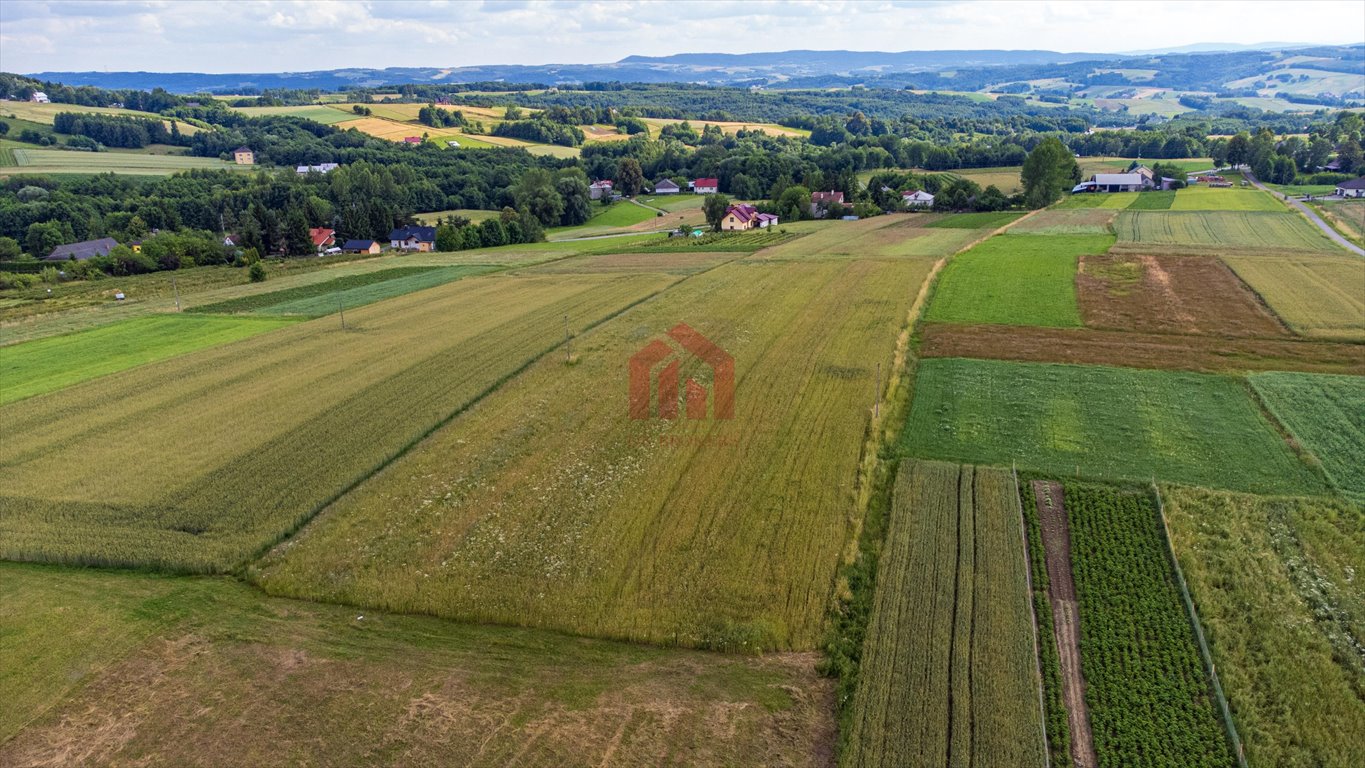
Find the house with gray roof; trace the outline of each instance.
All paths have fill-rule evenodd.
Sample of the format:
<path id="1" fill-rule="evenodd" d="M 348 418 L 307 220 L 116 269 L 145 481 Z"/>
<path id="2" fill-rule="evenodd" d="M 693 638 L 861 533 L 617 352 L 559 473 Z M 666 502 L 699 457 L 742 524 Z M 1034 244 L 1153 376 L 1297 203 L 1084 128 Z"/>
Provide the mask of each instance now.
<path id="1" fill-rule="evenodd" d="M 112 238 L 102 238 L 95 240 L 85 241 L 58 246 L 51 251 L 44 260 L 55 261 L 75 260 L 82 261 L 97 256 L 105 256 L 115 247 L 120 244 Z"/>

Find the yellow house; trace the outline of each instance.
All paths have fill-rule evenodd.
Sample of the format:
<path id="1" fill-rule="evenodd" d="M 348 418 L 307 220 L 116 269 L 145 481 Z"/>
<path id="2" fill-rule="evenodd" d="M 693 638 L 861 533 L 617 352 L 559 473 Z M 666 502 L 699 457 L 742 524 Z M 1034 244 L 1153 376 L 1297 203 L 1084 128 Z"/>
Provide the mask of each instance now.
<path id="1" fill-rule="evenodd" d="M 248 147 L 242 146 L 233 151 L 235 164 L 242 165 L 250 165 L 254 164 L 254 152 Z"/>
<path id="2" fill-rule="evenodd" d="M 754 206 L 743 204 L 737 204 L 729 207 L 721 223 L 721 231 L 744 231 L 756 228 L 765 228 L 778 222 L 777 215 L 759 213 Z"/>
<path id="3" fill-rule="evenodd" d="M 142 253 L 142 245 L 141 241 L 134 241 L 129 243 L 129 246 L 134 253 Z"/>

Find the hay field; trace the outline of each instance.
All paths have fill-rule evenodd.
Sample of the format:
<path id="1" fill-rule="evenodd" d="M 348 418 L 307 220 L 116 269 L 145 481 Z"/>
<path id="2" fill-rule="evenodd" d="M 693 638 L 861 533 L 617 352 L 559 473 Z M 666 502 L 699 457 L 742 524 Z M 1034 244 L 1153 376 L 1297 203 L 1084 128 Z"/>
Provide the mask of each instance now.
<path id="1" fill-rule="evenodd" d="M 331 507 L 304 531 L 253 567 L 253 578 L 272 594 L 341 601 L 468 620 L 546 627 L 574 633 L 737 651 L 815 648 L 825 631 L 832 583 L 855 516 L 855 481 L 879 365 L 889 371 L 895 342 L 930 259 L 734 262 L 700 273 L 573 341 L 573 362 L 549 355 Z M 678 322 L 688 322 L 735 358 L 734 419 L 633 421 L 628 412 L 627 361 L 634 352 Z"/>
<path id="2" fill-rule="evenodd" d="M 1055 208 L 1041 211 L 1012 227 L 1005 233 L 1010 235 L 1027 234 L 1055 234 L 1110 235 L 1114 234 L 1113 224 L 1118 212 L 1107 208 L 1093 208 L 1075 209 Z"/>
<path id="3" fill-rule="evenodd" d="M 651 137 L 657 137 L 664 126 L 672 124 L 687 122 L 699 133 L 708 125 L 718 125 L 724 133 L 733 135 L 742 129 L 747 130 L 762 130 L 771 136 L 810 137 L 810 131 L 803 129 L 785 127 L 774 123 L 762 123 L 698 120 L 690 120 L 643 117 L 639 119 L 649 125 Z"/>
<path id="4" fill-rule="evenodd" d="M 1365 340 L 1365 293 L 1359 289 L 1365 282 L 1365 259 L 1344 255 L 1311 255 L 1282 253 L 1276 256 L 1221 254 L 1222 260 L 1267 303 L 1274 312 L 1298 333 L 1313 337 Z"/>
<path id="5" fill-rule="evenodd" d="M 933 221 L 933 217 L 917 216 L 879 216 L 855 222 L 828 222 L 801 238 L 756 252 L 753 258 L 769 260 L 801 260 L 835 258 L 889 258 L 945 256 L 986 235 L 987 230 L 967 229 L 935 229 L 924 226 Z"/>
<path id="6" fill-rule="evenodd" d="M 0 167 L 0 175 L 31 174 L 89 174 L 110 173 L 130 175 L 169 175 L 190 169 L 201 168 L 224 170 L 254 170 L 254 166 L 241 166 L 215 158 L 176 155 L 144 154 L 125 152 L 86 152 L 55 149 L 15 148 L 13 154 L 16 165 Z"/>
<path id="7" fill-rule="evenodd" d="M 543 278 L 494 276 L 464 280 L 347 313 L 345 330 L 335 317 L 297 324 L 252 339 L 134 369 L 0 407 L 0 431 L 15 437 L 0 444 L 0 554 L 8 559 L 202 571 L 230 570 L 309 518 L 314 512 L 563 340 L 565 322 L 584 328 L 666 286 L 675 278 L 647 274 Z"/>
<path id="8" fill-rule="evenodd" d="M 328 125 L 334 124 L 353 119 L 358 117 L 353 113 L 329 106 L 319 105 L 305 105 L 301 106 L 243 107 L 235 107 L 234 110 L 250 117 L 279 116 L 297 117 Z"/>
<path id="9" fill-rule="evenodd" d="M 55 103 L 38 103 L 23 101 L 0 100 L 0 117 L 8 118 L 11 114 L 17 119 L 50 126 L 54 123 L 55 115 L 64 112 L 131 116 L 159 120 L 169 129 L 172 123 L 178 124 L 180 131 L 186 135 L 191 135 L 203 129 L 182 120 L 172 120 L 155 113 L 129 109 L 89 106 Z"/>
<path id="10" fill-rule="evenodd" d="M 1120 213 L 1115 225 L 1120 243 L 1138 243 L 1144 245 L 1192 245 L 1223 249 L 1247 248 L 1333 251 L 1339 248 L 1315 227 L 1298 215 L 1285 212 L 1240 211 L 1130 211 Z"/>

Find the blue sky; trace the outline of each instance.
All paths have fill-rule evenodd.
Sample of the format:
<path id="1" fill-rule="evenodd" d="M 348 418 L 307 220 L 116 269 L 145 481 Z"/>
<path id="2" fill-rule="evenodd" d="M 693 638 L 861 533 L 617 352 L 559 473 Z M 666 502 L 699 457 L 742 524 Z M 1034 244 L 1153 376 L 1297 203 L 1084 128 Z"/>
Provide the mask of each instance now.
<path id="1" fill-rule="evenodd" d="M 745 52 L 795 49 L 920 50 L 966 48 L 1040 49 L 1102 52 L 1140 50 L 1213 41 L 1245 44 L 1275 41 L 1322 43 L 1361 42 L 1365 37 L 1365 3 L 1358 0 L 1300 0 L 1290 3 L 1237 0 L 1227 2 L 1027 1 L 905 2 L 894 0 L 822 0 L 813 2 L 674 0 L 435 0 L 426 3 L 379 0 L 0 0 L 0 68 L 6 71 L 105 70 L 232 72 L 317 70 L 349 67 L 454 66 L 485 64 L 603 63 L 634 54 L 659 55 L 684 52 Z"/>

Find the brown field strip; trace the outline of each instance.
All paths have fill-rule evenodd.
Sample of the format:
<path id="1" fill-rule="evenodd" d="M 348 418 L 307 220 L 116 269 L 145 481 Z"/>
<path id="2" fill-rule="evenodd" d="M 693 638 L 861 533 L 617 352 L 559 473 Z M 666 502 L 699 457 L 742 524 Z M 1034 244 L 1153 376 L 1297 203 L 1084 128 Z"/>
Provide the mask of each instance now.
<path id="1" fill-rule="evenodd" d="M 1271 370 L 1365 375 L 1365 344 L 1283 338 L 1277 339 L 1128 332 L 1085 328 L 1073 329 L 993 325 L 962 325 L 929 323 L 922 326 L 920 353 L 923 357 L 953 357 L 1116 366 L 1220 373 Z"/>
<path id="2" fill-rule="evenodd" d="M 1103 329 L 1232 336 L 1280 337 L 1288 335 L 1283 325 L 1221 260 L 1214 258 L 1159 255 L 1089 255 L 1081 257 L 1077 278 L 1077 294 L 1086 327 Z"/>

